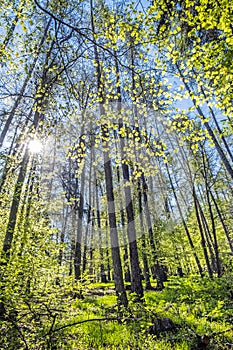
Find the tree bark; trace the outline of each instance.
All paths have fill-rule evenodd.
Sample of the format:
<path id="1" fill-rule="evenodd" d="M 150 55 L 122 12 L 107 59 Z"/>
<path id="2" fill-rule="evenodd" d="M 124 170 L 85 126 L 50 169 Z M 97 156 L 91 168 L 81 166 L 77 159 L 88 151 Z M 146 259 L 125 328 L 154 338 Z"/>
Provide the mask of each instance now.
<path id="1" fill-rule="evenodd" d="M 177 206 L 181 219 L 186 234 L 195 259 L 198 269 L 200 276 L 203 277 L 203 270 L 199 259 L 195 250 L 195 248 L 189 231 L 186 223 L 184 219 L 180 205 L 177 197 L 176 193 L 171 176 L 167 164 L 166 165 L 167 172 L 169 179 L 170 183 L 175 200 Z"/>
<path id="2" fill-rule="evenodd" d="M 22 87 L 10 113 L 6 121 L 0 136 L 0 148 L 2 147 L 4 140 L 14 116 L 17 109 L 23 97 L 24 93 L 26 89 L 35 67 L 38 60 L 38 57 L 48 33 L 49 27 L 51 22 L 51 18 L 47 24 L 42 38 L 38 46 L 37 52 L 35 57 L 32 63 L 28 73 L 26 77 Z"/>
<path id="3" fill-rule="evenodd" d="M 117 229 L 116 220 L 115 205 L 113 187 L 113 181 L 111 161 L 109 155 L 109 145 L 107 141 L 105 147 L 103 144 L 103 151 L 104 169 L 106 188 L 107 201 L 108 209 L 108 216 L 110 229 L 110 233 L 111 249 L 113 265 L 114 275 L 114 280 L 117 297 L 119 306 L 122 305 L 126 307 L 128 304 L 125 288 L 124 287 L 122 270 Z M 103 104 L 104 101 L 104 97 L 102 85 L 101 80 L 101 73 L 99 55 L 95 38 L 95 28 L 93 10 L 93 0 L 90 0 L 90 6 L 91 22 L 92 32 L 94 43 L 94 53 L 96 66 L 97 80 L 97 86 L 99 95 Z M 101 125 L 101 128 L 103 139 L 107 139 L 107 129 L 106 125 Z M 104 115 L 104 110 L 103 105 L 100 105 L 100 116 Z"/>
<path id="4" fill-rule="evenodd" d="M 232 180 L 233 180 L 233 169 L 230 164 L 218 141 L 212 129 L 207 121 L 205 121 L 205 117 L 204 114 L 201 109 L 198 105 L 195 99 L 195 98 L 192 97 L 192 93 L 190 88 L 189 87 L 189 86 L 185 80 L 183 75 L 178 64 L 176 64 L 177 69 L 184 84 L 186 89 L 187 90 L 194 105 L 199 114 L 203 119 L 203 122 L 210 136 L 223 163 L 226 169 Z"/>
<path id="5" fill-rule="evenodd" d="M 150 277 L 149 266 L 146 251 L 147 253 L 147 249 L 145 235 L 145 231 L 143 215 L 142 195 L 141 184 L 139 179 L 138 184 L 138 190 L 137 188 L 138 194 L 138 202 L 139 208 L 140 224 L 140 228 L 142 236 L 141 241 L 142 239 L 142 251 L 143 267 L 143 271 L 145 282 L 145 289 L 148 290 L 152 289 L 152 287 L 150 281 Z"/>
<path id="6" fill-rule="evenodd" d="M 208 273 L 210 278 L 213 278 L 213 275 L 210 264 L 207 250 L 206 245 L 206 243 L 205 239 L 202 225 L 199 213 L 198 206 L 198 202 L 194 186 L 193 189 L 193 195 L 195 211 L 196 216 L 199 229 L 199 230 L 201 237 L 201 244 L 203 251 L 207 267 Z"/>

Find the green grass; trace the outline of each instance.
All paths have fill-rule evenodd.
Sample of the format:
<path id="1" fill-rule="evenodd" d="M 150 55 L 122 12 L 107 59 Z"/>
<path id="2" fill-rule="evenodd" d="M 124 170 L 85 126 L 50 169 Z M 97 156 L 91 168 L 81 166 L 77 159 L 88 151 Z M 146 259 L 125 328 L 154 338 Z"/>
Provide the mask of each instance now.
<path id="1" fill-rule="evenodd" d="M 129 307 L 123 314 L 123 322 L 119 323 L 116 321 L 92 321 L 65 329 L 64 334 L 69 337 L 72 332 L 73 338 L 73 346 L 71 341 L 67 349 L 136 349 L 181 350 L 198 349 L 197 340 L 199 336 L 206 335 L 210 335 L 210 343 L 208 349 L 227 349 L 227 344 L 233 343 L 233 335 L 232 331 L 224 332 L 230 328 L 232 323 L 233 304 L 229 297 L 229 287 L 230 281 L 226 279 L 215 279 L 211 281 L 207 278 L 201 279 L 196 276 L 192 276 L 188 278 L 182 278 L 173 277 L 166 284 L 166 288 L 161 292 L 151 291 L 145 293 L 145 302 L 142 304 L 135 304 L 130 294 L 129 295 L 130 302 Z M 76 306 L 80 313 L 77 319 L 105 318 L 117 316 L 117 301 L 114 294 L 105 294 L 101 296 L 96 296 L 93 292 L 93 295 L 89 295 L 82 301 L 78 300 Z M 174 332 L 169 332 L 157 335 L 149 334 L 148 330 L 154 317 L 168 317 L 177 324 L 177 330 Z M 99 284 L 92 284 L 90 290 L 94 291 L 99 289 L 106 290 L 113 288 L 113 283 Z M 134 321 L 127 319 L 135 317 Z"/>
<path id="2" fill-rule="evenodd" d="M 129 306 L 126 310 L 122 310 L 121 322 L 117 321 L 118 313 L 116 297 L 113 290 L 113 283 L 99 284 L 92 284 L 85 295 L 84 299 L 75 299 L 71 297 L 61 297 L 60 301 L 56 300 L 46 304 L 36 305 L 32 311 L 37 318 L 25 310 L 18 316 L 20 329 L 29 345 L 29 350 L 73 350 L 114 349 L 119 350 L 123 349 L 142 350 L 190 350 L 199 349 L 198 338 L 204 335 L 210 336 L 210 344 L 206 349 L 220 350 L 229 348 L 227 344 L 233 344 L 232 318 L 233 312 L 233 302 L 230 298 L 229 291 L 231 280 L 225 278 L 209 280 L 208 278 L 201 279 L 196 276 L 185 278 L 174 277 L 169 279 L 163 291 L 150 291 L 145 293 L 145 303 L 135 303 L 133 294 L 129 293 Z M 171 332 L 165 332 L 155 335 L 149 331 L 154 317 L 171 319 L 176 325 L 176 329 Z M 13 338 L 17 336 L 19 339 L 19 332 L 13 327 L 4 341 L 8 341 L 8 349 L 25 349 L 17 345 L 20 341 L 10 346 Z M 46 309 L 50 310 L 57 309 L 46 314 Z M 113 317 L 117 320 L 108 320 Z M 56 302 L 61 304 L 58 305 L 54 306 Z M 101 290 L 101 295 L 97 294 Z"/>

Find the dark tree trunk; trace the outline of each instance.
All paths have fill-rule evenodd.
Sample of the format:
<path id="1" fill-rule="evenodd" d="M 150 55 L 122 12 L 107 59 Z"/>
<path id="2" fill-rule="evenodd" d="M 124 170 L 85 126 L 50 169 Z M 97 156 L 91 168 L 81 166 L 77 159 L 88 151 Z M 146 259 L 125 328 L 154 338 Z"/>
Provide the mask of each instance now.
<path id="1" fill-rule="evenodd" d="M 94 216 L 95 218 L 94 210 L 93 208 L 91 211 L 91 219 L 92 223 L 91 228 L 90 241 L 89 258 L 90 262 L 89 267 L 89 274 L 91 278 L 92 282 L 93 281 L 94 273 L 94 260 L 93 262 L 94 256 L 94 252 L 95 250 L 93 244 L 94 230 L 95 232 L 94 226 L 95 228 Z M 94 209 L 94 199 L 93 201 L 93 207 Z"/>
<path id="2" fill-rule="evenodd" d="M 81 181 L 80 190 L 79 200 L 78 215 L 78 220 L 76 238 L 74 256 L 74 267 L 75 279 L 78 280 L 81 276 L 81 257 L 82 253 L 81 250 L 82 236 L 83 224 L 82 224 L 84 208 L 84 196 L 85 176 L 86 178 L 85 170 L 85 166 L 84 166 L 82 171 L 81 178 L 80 183 Z"/>
<path id="3" fill-rule="evenodd" d="M 203 228 L 205 235 L 205 237 L 209 252 L 211 260 L 211 268 L 213 272 L 216 272 L 217 270 L 217 263 L 214 251 L 214 242 L 213 242 L 209 226 L 205 215 L 201 207 L 199 200 L 197 200 L 198 204 L 198 208 L 200 212 L 200 215 Z"/>
<path id="4" fill-rule="evenodd" d="M 197 103 L 195 99 L 192 95 L 191 89 L 189 87 L 178 64 L 176 64 L 177 69 L 186 89 L 187 90 L 194 105 L 197 111 L 202 118 L 205 126 L 210 136 L 223 163 L 226 169 L 232 180 L 233 180 L 233 169 L 230 164 L 227 158 L 212 129 L 207 121 L 205 121 L 205 116 L 200 107 Z"/>
<path id="5" fill-rule="evenodd" d="M 226 139 L 220 127 L 217 119 L 215 114 L 213 110 L 209 105 L 208 107 L 209 109 L 214 121 L 220 137 L 223 142 L 223 143 L 228 154 L 231 159 L 232 163 L 233 161 L 233 155 L 229 147 Z M 206 98 L 206 95 L 202 86 L 201 85 L 201 90 L 205 98 Z"/>
<path id="6" fill-rule="evenodd" d="M 87 266 L 87 259 L 88 245 L 87 243 L 89 230 L 91 219 L 91 204 L 90 206 L 91 200 L 91 193 L 89 190 L 89 203 L 87 213 L 87 222 L 85 231 L 84 240 L 83 257 L 83 261 L 82 272 L 85 273 Z"/>
<path id="7" fill-rule="evenodd" d="M 119 132 L 120 136 L 120 151 L 122 163 L 122 169 L 124 185 L 123 184 L 125 201 L 127 222 L 127 233 L 129 245 L 130 258 L 131 276 L 131 290 L 137 294 L 139 301 L 143 296 L 143 291 L 141 275 L 141 269 L 140 269 L 138 253 L 136 231 L 133 204 L 130 183 L 129 167 L 124 161 L 126 158 L 125 149 L 125 145 L 124 136 L 123 138 Z M 123 120 L 121 116 L 121 94 L 120 79 L 118 62 L 115 54 L 116 79 L 117 85 L 118 106 L 117 110 L 119 117 L 118 123 L 118 127 L 119 131 L 124 128 Z"/>
<path id="8" fill-rule="evenodd" d="M 219 256 L 219 248 L 218 244 L 216 228 L 214 215 L 213 211 L 212 206 L 210 195 L 210 187 L 208 179 L 207 162 L 206 164 L 205 157 L 204 149 L 203 147 L 202 151 L 203 171 L 201 171 L 205 184 L 206 195 L 209 212 L 210 217 L 211 221 L 212 230 L 213 238 L 213 244 L 215 255 L 216 261 L 216 265 L 217 273 L 218 277 L 220 277 L 222 273 L 221 268 L 221 264 Z"/>
<path id="9" fill-rule="evenodd" d="M 113 265 L 114 275 L 114 281 L 118 300 L 121 305 L 127 306 L 128 304 L 127 298 L 124 286 L 120 254 L 118 236 L 116 224 L 116 218 L 114 198 L 113 188 L 112 171 L 110 159 L 107 151 L 104 151 L 104 165 L 105 177 L 107 196 L 108 208 L 108 212 L 110 231 L 111 248 Z"/>
<path id="10" fill-rule="evenodd" d="M 167 172 L 169 179 L 170 183 L 175 200 L 177 206 L 182 222 L 186 234 L 195 259 L 198 269 L 200 276 L 203 277 L 203 270 L 199 259 L 196 252 L 188 227 L 183 216 L 183 215 L 180 204 L 179 203 L 173 183 L 168 166 L 166 165 Z"/>
<path id="11" fill-rule="evenodd" d="M 106 282 L 106 277 L 104 265 L 103 243 L 102 239 L 101 228 L 100 210 L 99 201 L 98 184 L 96 174 L 96 170 L 94 167 L 94 180 L 96 195 L 95 194 L 96 202 L 96 209 L 97 221 L 97 225 L 99 241 L 99 245 L 100 263 L 100 278 L 102 283 Z"/>
<path id="12" fill-rule="evenodd" d="M 142 243 L 142 249 L 143 269 L 143 273 L 145 281 L 145 286 L 146 290 L 148 290 L 152 289 L 152 287 L 150 281 L 150 277 L 149 266 L 147 256 L 147 249 L 145 235 L 145 229 L 144 227 L 143 212 L 142 197 L 141 184 L 139 179 L 138 184 L 138 203 L 139 207 L 140 225 L 141 233 L 142 239 L 141 237 Z"/>
<path id="13" fill-rule="evenodd" d="M 199 230 L 201 237 L 201 244 L 203 251 L 207 267 L 208 273 L 210 278 L 213 278 L 213 274 L 209 260 L 206 244 L 206 240 L 205 239 L 202 225 L 199 213 L 198 200 L 196 195 L 195 188 L 193 188 L 193 193 L 195 212 L 198 224 Z"/>
<path id="14" fill-rule="evenodd" d="M 120 170 L 118 166 L 117 167 L 117 176 L 119 188 L 119 196 L 120 212 L 121 222 L 123 238 L 123 242 L 124 246 L 123 248 L 124 252 L 123 256 L 124 264 L 124 270 L 125 282 L 131 282 L 131 277 L 129 265 L 129 257 L 128 250 L 126 229 L 125 220 L 125 212 L 123 208 L 122 198 L 122 194 L 120 182 Z"/>
<path id="15" fill-rule="evenodd" d="M 112 170 L 111 161 L 109 157 L 109 144 L 107 144 L 106 147 L 103 144 L 104 175 L 105 174 L 106 191 L 108 208 L 108 215 L 110 231 L 111 249 L 113 266 L 114 274 L 114 279 L 115 287 L 119 305 L 127 306 L 128 302 L 126 292 L 124 287 L 122 269 L 120 253 L 116 221 L 115 204 L 114 199 Z M 102 102 L 104 102 L 104 98 L 103 87 L 101 81 L 101 71 L 100 64 L 99 55 L 96 42 L 94 45 L 94 52 L 96 67 L 97 80 L 97 84 L 98 92 Z M 94 1 L 90 0 L 91 27 L 92 27 L 93 40 L 95 41 L 95 28 L 93 10 L 93 2 Z M 106 125 L 102 125 L 101 128 L 103 139 L 107 139 L 108 130 Z M 104 109 L 102 105 L 100 105 L 100 116 L 104 115 Z"/>
<path id="16" fill-rule="evenodd" d="M 68 216 L 68 207 L 67 205 L 64 209 L 62 226 L 60 234 L 60 243 L 63 245 L 65 241 L 65 234 L 67 226 Z M 62 247 L 59 251 L 58 261 L 60 266 L 62 265 L 64 251 L 63 253 L 63 248 Z"/>
<path id="17" fill-rule="evenodd" d="M 20 103 L 23 98 L 24 93 L 26 89 L 32 74 L 35 67 L 41 50 L 45 40 L 47 36 L 48 30 L 51 22 L 51 18 L 48 22 L 44 32 L 44 34 L 38 46 L 37 52 L 31 66 L 23 84 L 23 85 L 17 98 L 7 119 L 0 136 L 0 148 L 1 148 L 11 123 L 14 117 L 16 111 Z"/>
<path id="18" fill-rule="evenodd" d="M 209 192 L 211 196 L 212 200 L 214 204 L 219 218 L 223 228 L 229 245 L 231 252 L 232 256 L 233 254 L 233 246 L 232 241 L 230 235 L 230 234 L 224 220 L 218 205 L 216 200 L 211 190 L 209 190 Z"/>

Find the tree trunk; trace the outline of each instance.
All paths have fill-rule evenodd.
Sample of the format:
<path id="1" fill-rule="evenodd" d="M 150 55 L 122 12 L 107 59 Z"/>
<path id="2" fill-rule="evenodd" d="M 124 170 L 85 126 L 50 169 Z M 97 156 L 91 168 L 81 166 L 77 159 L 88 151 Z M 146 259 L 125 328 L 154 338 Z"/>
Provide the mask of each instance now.
<path id="1" fill-rule="evenodd" d="M 107 194 L 108 210 L 108 214 L 110 230 L 111 249 L 112 255 L 113 266 L 114 274 L 114 281 L 118 300 L 121 305 L 127 306 L 128 304 L 127 298 L 124 286 L 123 279 L 121 262 L 119 246 L 117 229 L 116 222 L 116 218 L 114 198 L 113 187 L 112 172 L 111 163 L 108 152 L 104 150 L 104 167 L 106 187 Z"/>
<path id="2" fill-rule="evenodd" d="M 119 191 L 118 196 L 119 194 L 119 199 L 120 213 L 122 230 L 123 240 L 124 248 L 123 246 L 124 252 L 123 256 L 124 264 L 124 270 L 125 282 L 131 282 L 131 277 L 129 265 L 129 258 L 127 241 L 126 232 L 125 217 L 125 213 L 123 207 L 122 198 L 122 194 L 120 182 L 120 170 L 118 165 L 117 168 L 117 177 L 118 181 Z"/>
<path id="3" fill-rule="evenodd" d="M 106 276 L 104 266 L 104 265 L 103 244 L 101 230 L 100 208 L 99 203 L 98 184 L 98 183 L 96 175 L 96 169 L 94 166 L 94 180 L 95 190 L 96 208 L 97 222 L 97 226 L 99 241 L 99 245 L 100 263 L 100 278 L 102 283 L 105 283 L 106 281 Z"/>
<path id="4" fill-rule="evenodd" d="M 167 164 L 166 165 L 167 172 L 169 179 L 170 183 L 175 200 L 177 206 L 181 219 L 186 234 L 191 248 L 197 265 L 200 276 L 203 277 L 203 270 L 196 252 L 195 249 L 191 236 L 186 223 L 184 219 L 180 205 L 178 200 L 171 176 Z"/>
<path id="5" fill-rule="evenodd" d="M 109 155 L 109 145 L 106 141 L 106 147 L 103 143 L 103 149 L 104 171 L 105 176 L 106 190 L 108 210 L 108 215 L 110 230 L 111 249 L 113 265 L 114 275 L 114 279 L 115 287 L 119 305 L 127 306 L 128 302 L 124 286 L 120 253 L 117 228 L 113 187 L 113 181 L 111 161 Z M 101 81 L 101 73 L 99 55 L 97 47 L 95 40 L 95 28 L 93 10 L 93 0 L 90 0 L 90 4 L 91 24 L 94 43 L 94 53 L 96 66 L 97 82 L 98 93 L 102 102 L 104 102 L 103 88 Z M 101 128 L 103 139 L 107 139 L 107 125 L 101 125 Z M 100 116 L 104 115 L 104 110 L 103 105 L 100 105 Z"/>
<path id="6" fill-rule="evenodd" d="M 144 227 L 143 212 L 142 197 L 141 184 L 139 179 L 138 184 L 138 202 L 139 208 L 140 224 L 140 228 L 142 236 L 141 241 L 142 239 L 142 249 L 143 269 L 143 273 L 145 281 L 145 286 L 146 290 L 148 290 L 152 289 L 152 287 L 150 281 L 150 277 L 149 266 L 146 251 L 147 253 L 147 249 L 145 235 L 145 229 Z"/>
<path id="7" fill-rule="evenodd" d="M 194 105 L 199 114 L 203 119 L 203 122 L 212 140 L 221 159 L 226 169 L 232 180 L 233 180 L 233 169 L 230 164 L 217 139 L 212 129 L 207 121 L 204 120 L 206 119 L 201 109 L 198 105 L 195 99 L 195 98 L 192 97 L 192 93 L 182 73 L 178 64 L 176 64 L 177 69 L 184 84 L 186 89 L 187 90 Z"/>
<path id="8" fill-rule="evenodd" d="M 67 204 L 65 208 L 62 209 L 64 210 L 63 215 L 62 226 L 60 234 L 60 244 L 62 244 L 63 245 L 65 241 L 65 234 L 67 226 L 68 218 L 68 207 Z M 63 257 L 63 249 L 62 247 L 59 251 L 58 261 L 60 266 L 62 265 Z"/>
<path id="9" fill-rule="evenodd" d="M 208 107 L 210 111 L 211 116 L 212 114 L 213 119 L 219 134 L 219 138 L 220 136 L 223 142 L 225 147 L 228 154 L 231 159 L 232 163 L 233 161 L 233 155 L 229 147 L 226 139 L 219 125 L 218 121 L 214 112 L 210 105 Z M 202 86 L 200 87 L 204 97 L 207 99 L 207 97 L 204 90 Z"/>
<path id="10" fill-rule="evenodd" d="M 0 148 L 2 147 L 4 140 L 14 116 L 17 109 L 23 97 L 24 93 L 26 89 L 35 67 L 41 50 L 45 40 L 47 36 L 48 30 L 51 22 L 51 18 L 48 22 L 46 27 L 42 38 L 38 46 L 38 48 L 34 59 L 29 70 L 19 94 L 8 117 L 0 136 Z"/>
<path id="11" fill-rule="evenodd" d="M 82 236 L 83 224 L 82 224 L 84 208 L 84 190 L 86 174 L 85 173 L 85 164 L 82 170 L 80 182 L 81 182 L 80 187 L 79 203 L 78 210 L 78 218 L 77 229 L 75 246 L 74 257 L 74 267 L 75 279 L 78 280 L 81 276 L 81 257 L 82 253 L 81 250 Z"/>
<path id="12" fill-rule="evenodd" d="M 232 256 L 233 254 L 233 245 L 231 239 L 230 234 L 226 225 L 223 218 L 218 205 L 216 200 L 211 190 L 209 190 L 209 192 L 213 201 L 214 204 L 219 218 L 223 228 L 229 245 L 231 252 Z"/>
<path id="13" fill-rule="evenodd" d="M 206 246 L 206 242 L 205 239 L 202 225 L 199 213 L 198 202 L 194 186 L 193 189 L 193 194 L 195 211 L 198 224 L 199 230 L 201 237 L 201 244 L 203 251 L 207 267 L 208 273 L 210 278 L 213 278 L 213 275 L 210 264 L 207 250 Z"/>

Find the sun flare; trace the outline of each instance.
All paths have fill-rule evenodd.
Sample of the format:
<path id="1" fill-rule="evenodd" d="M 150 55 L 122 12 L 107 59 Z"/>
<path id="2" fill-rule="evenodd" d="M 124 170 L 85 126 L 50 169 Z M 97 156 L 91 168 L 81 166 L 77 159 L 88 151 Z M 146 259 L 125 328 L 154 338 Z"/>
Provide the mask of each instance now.
<path id="1" fill-rule="evenodd" d="M 30 141 L 29 144 L 29 151 L 32 153 L 40 153 L 43 147 L 42 143 L 38 140 L 36 139 L 34 139 Z"/>

